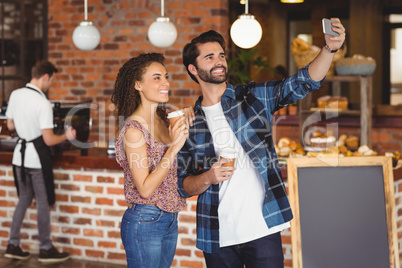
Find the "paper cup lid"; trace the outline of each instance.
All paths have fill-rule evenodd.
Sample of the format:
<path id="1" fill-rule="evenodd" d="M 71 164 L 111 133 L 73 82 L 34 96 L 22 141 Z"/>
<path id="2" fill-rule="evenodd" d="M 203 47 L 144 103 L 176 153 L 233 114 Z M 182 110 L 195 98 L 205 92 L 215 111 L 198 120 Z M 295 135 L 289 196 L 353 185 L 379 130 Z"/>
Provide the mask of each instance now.
<path id="1" fill-rule="evenodd" d="M 170 112 L 167 117 L 168 119 L 184 115 L 184 112 L 181 110 L 177 110 L 179 111 Z"/>
<path id="2" fill-rule="evenodd" d="M 220 153 L 220 157 L 223 157 L 228 159 L 235 158 L 236 158 L 236 151 L 234 149 L 226 148 L 227 149 L 223 149 Z"/>

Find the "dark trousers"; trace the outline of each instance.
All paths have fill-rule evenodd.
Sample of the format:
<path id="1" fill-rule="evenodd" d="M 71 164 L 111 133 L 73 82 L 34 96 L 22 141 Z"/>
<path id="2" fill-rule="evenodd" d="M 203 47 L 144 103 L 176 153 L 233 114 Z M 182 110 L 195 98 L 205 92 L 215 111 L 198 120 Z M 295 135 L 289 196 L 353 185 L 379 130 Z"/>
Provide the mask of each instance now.
<path id="1" fill-rule="evenodd" d="M 16 245 L 16 246 L 20 245 L 20 230 L 27 209 L 31 204 L 34 196 L 35 196 L 37 211 L 37 223 L 40 245 L 40 249 L 49 250 L 52 246 L 50 216 L 50 208 L 48 202 L 46 188 L 41 169 L 25 168 L 26 179 L 24 184 L 21 179 L 21 167 L 16 166 L 16 169 L 19 187 L 19 200 L 14 212 L 13 218 L 11 226 L 9 244 Z"/>
<path id="2" fill-rule="evenodd" d="M 220 252 L 211 254 L 204 252 L 204 256 L 208 268 L 244 268 L 244 264 L 246 268 L 284 268 L 284 260 L 281 237 L 280 232 L 274 234 L 252 241 L 243 244 L 224 247 L 220 247 Z"/>

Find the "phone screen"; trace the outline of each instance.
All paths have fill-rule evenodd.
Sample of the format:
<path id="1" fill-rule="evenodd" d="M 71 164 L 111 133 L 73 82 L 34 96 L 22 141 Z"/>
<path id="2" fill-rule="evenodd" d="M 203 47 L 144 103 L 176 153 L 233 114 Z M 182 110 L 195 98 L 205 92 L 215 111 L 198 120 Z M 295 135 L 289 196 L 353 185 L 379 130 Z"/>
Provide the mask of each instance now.
<path id="1" fill-rule="evenodd" d="M 326 18 L 322 19 L 323 31 L 324 34 L 326 34 L 334 36 L 339 36 L 339 34 L 333 31 L 332 28 L 332 24 L 331 26 L 332 21 L 328 19 L 324 19 Z"/>

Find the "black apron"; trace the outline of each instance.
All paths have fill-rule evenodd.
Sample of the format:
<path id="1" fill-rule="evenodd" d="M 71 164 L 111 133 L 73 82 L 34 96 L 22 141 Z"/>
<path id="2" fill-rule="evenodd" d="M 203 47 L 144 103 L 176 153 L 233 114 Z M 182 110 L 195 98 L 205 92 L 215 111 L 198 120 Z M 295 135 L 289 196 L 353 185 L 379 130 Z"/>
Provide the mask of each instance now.
<path id="1" fill-rule="evenodd" d="M 49 205 L 55 205 L 54 177 L 53 176 L 52 159 L 50 149 L 50 147 L 46 145 L 42 136 L 42 135 L 33 140 L 29 141 L 19 138 L 18 143 L 21 139 L 21 181 L 25 184 L 25 169 L 24 165 L 26 144 L 32 142 L 38 154 L 39 158 L 42 168 L 43 177 L 47 193 L 47 197 Z M 14 179 L 17 190 L 19 196 L 19 188 L 16 170 L 16 166 L 14 164 L 13 167 Z M 39 94 L 40 94 L 36 89 L 26 86 L 26 88 L 33 90 Z"/>

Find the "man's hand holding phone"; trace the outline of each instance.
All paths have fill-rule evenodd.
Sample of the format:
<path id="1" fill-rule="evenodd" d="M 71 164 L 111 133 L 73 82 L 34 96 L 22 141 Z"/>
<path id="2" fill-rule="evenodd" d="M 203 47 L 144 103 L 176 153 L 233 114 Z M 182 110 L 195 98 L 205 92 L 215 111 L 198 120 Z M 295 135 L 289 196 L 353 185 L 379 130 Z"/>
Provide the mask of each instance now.
<path id="1" fill-rule="evenodd" d="M 345 40 L 346 35 L 344 26 L 342 24 L 338 18 L 325 19 L 325 17 L 322 21 L 325 41 L 325 47 L 329 52 L 333 53 L 335 52 L 341 47 Z"/>
<path id="2" fill-rule="evenodd" d="M 326 34 L 334 36 L 340 36 L 339 33 L 336 32 L 332 30 L 332 23 L 336 23 L 336 21 L 332 21 L 328 19 L 324 18 L 322 19 L 323 33 Z"/>

